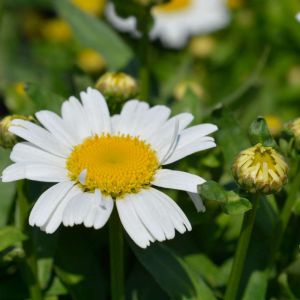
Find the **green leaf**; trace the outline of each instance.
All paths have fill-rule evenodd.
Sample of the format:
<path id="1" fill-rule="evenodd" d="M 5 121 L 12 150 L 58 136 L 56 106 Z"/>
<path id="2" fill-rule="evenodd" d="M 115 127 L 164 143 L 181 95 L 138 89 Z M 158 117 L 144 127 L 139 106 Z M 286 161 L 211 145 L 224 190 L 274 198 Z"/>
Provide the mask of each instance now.
<path id="1" fill-rule="evenodd" d="M 257 117 L 257 119 L 251 123 L 250 127 L 249 128 L 249 138 L 252 144 L 254 145 L 260 143 L 264 146 L 277 148 L 277 145 L 275 141 L 270 133 L 266 122 L 264 118 L 262 117 Z"/>
<path id="2" fill-rule="evenodd" d="M 112 29 L 102 21 L 97 19 L 96 18 L 85 13 L 73 5 L 67 0 L 56 0 L 55 2 L 58 13 L 69 23 L 76 38 L 85 46 L 93 49 L 102 54 L 111 69 L 120 69 L 126 66 L 133 55 L 130 49 Z"/>
<path id="3" fill-rule="evenodd" d="M 206 255 L 199 253 L 195 254 L 191 254 L 184 257 L 185 262 L 198 274 L 208 282 L 211 286 L 215 287 L 219 287 L 224 286 L 227 282 L 229 276 L 230 268 L 232 264 L 232 261 L 227 261 L 219 267 L 210 260 Z"/>
<path id="4" fill-rule="evenodd" d="M 0 251 L 2 251 L 7 248 L 15 245 L 20 242 L 21 242 L 26 239 L 26 236 L 18 229 L 14 227 L 10 226 L 8 226 L 0 228 Z"/>
<path id="5" fill-rule="evenodd" d="M 66 99 L 48 90 L 44 87 L 36 84 L 30 83 L 26 85 L 26 92 L 28 96 L 32 99 L 35 104 L 35 109 L 37 110 L 48 109 L 52 111 L 59 112 L 61 107 L 62 102 Z"/>
<path id="6" fill-rule="evenodd" d="M 216 137 L 217 143 L 221 150 L 222 150 L 225 162 L 225 168 L 227 172 L 231 173 L 231 167 L 235 157 L 240 151 L 245 149 L 249 147 L 249 142 L 245 134 L 243 134 L 241 127 L 232 114 L 226 107 L 220 106 L 213 111 L 213 117 L 214 123 L 221 129 L 216 132 Z"/>
<path id="7" fill-rule="evenodd" d="M 0 180 L 0 227 L 1 227 L 7 224 L 9 212 L 13 203 L 14 196 L 15 192 L 15 183 L 4 183 Z M 0 147 L 0 169 L 1 171 L 10 164 L 9 156 L 10 152 L 10 150 L 2 149 Z"/>
<path id="8" fill-rule="evenodd" d="M 180 257 L 173 253 L 166 247 L 160 244 L 152 245 L 146 249 L 141 249 L 131 242 L 129 242 L 136 256 L 140 262 L 165 292 L 173 299 L 197 299 L 214 300 L 216 299 L 209 287 L 204 282 Z"/>
<path id="9" fill-rule="evenodd" d="M 47 289 L 46 295 L 50 297 L 53 296 L 63 295 L 67 294 L 67 290 L 58 277 L 55 277 L 51 285 L 48 290 Z"/>
<path id="10" fill-rule="evenodd" d="M 216 201 L 223 203 L 225 203 L 227 199 L 226 194 L 224 190 L 221 185 L 220 186 L 217 182 L 210 180 L 208 180 L 208 181 L 198 187 L 198 191 L 199 193 L 205 200 Z"/>
<path id="11" fill-rule="evenodd" d="M 251 300 L 255 299 L 256 300 L 265 300 L 266 291 L 267 287 L 267 276 L 265 272 L 263 271 L 254 271 L 251 275 L 250 277 L 242 300 Z"/>
<path id="12" fill-rule="evenodd" d="M 242 214 L 251 209 L 252 208 L 252 204 L 251 203 L 248 199 L 241 197 L 236 193 L 234 191 L 230 191 L 226 193 L 227 197 L 227 201 L 223 207 L 224 211 L 228 214 L 233 215 Z"/>

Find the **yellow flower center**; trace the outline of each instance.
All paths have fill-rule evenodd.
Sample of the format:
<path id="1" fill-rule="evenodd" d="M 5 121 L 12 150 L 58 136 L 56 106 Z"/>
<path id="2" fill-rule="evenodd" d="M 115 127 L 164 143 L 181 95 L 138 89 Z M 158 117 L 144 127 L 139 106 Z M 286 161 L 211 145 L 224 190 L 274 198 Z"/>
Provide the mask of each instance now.
<path id="1" fill-rule="evenodd" d="M 275 167 L 276 163 L 274 158 L 272 154 L 272 149 L 270 148 L 263 148 L 257 147 L 255 150 L 252 165 L 255 166 L 260 165 L 262 169 L 263 164 L 267 164 L 268 168 L 274 171 L 275 171 Z"/>
<path id="2" fill-rule="evenodd" d="M 128 193 L 137 193 L 143 188 L 148 187 L 153 179 L 154 174 L 159 167 L 159 163 L 156 154 L 150 145 L 136 137 L 121 135 L 114 136 L 110 135 L 106 135 L 96 136 L 98 135 L 85 139 L 82 144 L 75 146 L 67 161 L 67 168 L 69 172 L 69 176 L 73 181 L 80 182 L 80 185 L 84 190 L 93 191 L 98 188 L 104 195 L 110 195 L 115 198 L 121 197 Z M 80 180 L 82 176 L 86 178 Z"/>
<path id="3" fill-rule="evenodd" d="M 191 5 L 192 1 L 193 0 L 171 0 L 171 1 L 155 6 L 154 11 L 157 12 L 174 12 L 186 9 L 187 8 Z"/>

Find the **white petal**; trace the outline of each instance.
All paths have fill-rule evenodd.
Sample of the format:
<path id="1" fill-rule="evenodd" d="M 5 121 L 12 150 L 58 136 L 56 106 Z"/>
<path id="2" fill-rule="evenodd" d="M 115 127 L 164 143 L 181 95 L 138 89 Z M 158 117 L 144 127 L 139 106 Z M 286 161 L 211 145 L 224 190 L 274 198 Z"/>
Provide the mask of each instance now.
<path id="1" fill-rule="evenodd" d="M 67 147 L 63 146 L 52 134 L 43 128 L 32 123 L 28 121 L 16 119 L 12 121 L 12 124 L 9 129 L 10 132 L 20 137 L 45 150 L 61 157 L 67 157 L 70 151 Z"/>
<path id="2" fill-rule="evenodd" d="M 205 212 L 206 209 L 201 198 L 198 193 L 194 193 L 188 192 L 188 194 L 193 202 L 198 213 L 199 212 Z"/>
<path id="3" fill-rule="evenodd" d="M 61 201 L 70 190 L 75 183 L 70 182 L 62 182 L 57 184 L 53 186 L 47 190 L 39 197 L 30 213 L 29 220 L 29 224 L 32 226 L 36 225 L 40 227 L 44 225 L 52 214 L 53 212 Z"/>
<path id="4" fill-rule="evenodd" d="M 141 221 L 147 229 L 156 240 L 161 241 L 174 238 L 175 234 L 175 229 L 171 221 L 168 216 L 168 212 L 164 210 L 156 196 L 148 189 L 145 189 L 135 195 L 137 201 L 133 201 L 134 206 L 135 210 Z"/>
<path id="5" fill-rule="evenodd" d="M 10 155 L 10 159 L 15 162 L 36 162 L 50 164 L 60 167 L 65 167 L 66 161 L 65 159 L 52 154 L 48 152 L 44 151 L 39 148 L 35 147 L 33 144 L 26 142 L 21 142 L 23 143 L 18 143 L 14 146 Z"/>
<path id="6" fill-rule="evenodd" d="M 144 190 L 134 195 L 131 197 L 136 198 L 132 202 L 132 204 L 135 210 L 138 217 L 145 227 L 151 234 L 156 240 L 161 241 L 165 240 L 165 237 L 164 232 L 160 224 L 160 216 L 157 212 L 155 208 L 152 204 L 148 199 L 151 198 L 151 194 Z"/>
<path id="7" fill-rule="evenodd" d="M 120 119 L 120 115 L 116 114 L 118 115 L 113 115 L 111 118 L 112 133 L 116 134 L 118 131 Z"/>
<path id="8" fill-rule="evenodd" d="M 2 176 L 2 182 L 8 182 L 22 179 L 26 179 L 45 182 L 53 182 L 68 181 L 69 179 L 67 175 L 67 170 L 63 168 L 52 165 L 42 163 L 20 162 L 21 163 L 16 163 L 9 166 L 3 171 Z"/>
<path id="9" fill-rule="evenodd" d="M 75 197 L 79 194 L 82 194 L 82 190 L 76 186 L 73 186 L 72 188 L 62 200 L 59 204 L 56 209 L 50 217 L 46 224 L 40 229 L 44 230 L 47 233 L 51 233 L 55 232 L 62 222 L 63 214 L 66 207 L 71 199 Z"/>
<path id="10" fill-rule="evenodd" d="M 48 130 L 53 134 L 58 141 L 68 148 L 72 148 L 72 146 L 76 144 L 76 138 L 72 135 L 72 131 L 69 130 L 66 125 L 60 117 L 56 114 L 50 111 L 40 111 L 35 114 L 40 123 Z"/>
<path id="11" fill-rule="evenodd" d="M 84 92 L 81 93 L 81 99 L 83 103 L 83 107 L 86 115 L 88 116 L 88 120 L 93 133 L 100 135 L 103 133 L 111 133 L 110 116 L 109 111 L 105 100 L 102 94 L 97 90 L 90 88 L 88 88 L 86 93 Z"/>
<path id="12" fill-rule="evenodd" d="M 97 207 L 97 214 L 95 218 L 94 225 L 93 225 L 95 229 L 99 229 L 103 227 L 107 222 L 112 212 L 114 204 L 114 202 L 110 196 L 103 196 L 102 194 L 102 201 L 100 202 L 100 206 Z M 103 204 L 104 202 L 104 206 Z"/>
<path id="13" fill-rule="evenodd" d="M 149 108 L 149 106 L 147 103 L 136 100 L 131 100 L 127 102 L 124 105 L 120 114 L 120 118 L 118 123 L 118 127 L 116 131 L 122 134 L 127 134 L 134 135 L 136 131 L 137 128 L 139 128 L 139 124 L 142 119 Z"/>
<path id="14" fill-rule="evenodd" d="M 92 196 L 91 193 L 86 193 L 82 192 L 76 196 L 71 199 L 68 203 L 68 204 L 64 210 L 62 221 L 63 221 L 64 226 L 73 226 L 76 224 L 81 224 L 86 216 L 90 208 L 91 200 Z"/>
<path id="15" fill-rule="evenodd" d="M 78 100 L 74 97 L 70 97 L 69 100 L 64 102 L 62 106 L 62 116 L 65 123 L 68 129 L 73 131 L 76 136 L 77 143 L 79 143 L 84 139 L 88 137 L 92 134 L 92 130 L 89 126 L 88 118 L 85 113 L 82 106 Z"/>
<path id="16" fill-rule="evenodd" d="M 180 134 L 178 140 L 177 144 L 172 154 L 167 157 L 161 164 L 169 164 L 178 160 L 184 157 L 199 151 L 204 150 L 215 147 L 216 145 L 213 138 L 205 135 L 215 132 L 219 128 L 212 124 L 202 124 L 200 125 L 194 126 L 183 130 Z"/>
<path id="17" fill-rule="evenodd" d="M 115 9 L 114 5 L 112 2 L 108 2 L 108 3 L 105 8 L 105 15 L 109 22 L 116 28 L 120 31 L 129 33 L 133 36 L 135 37 L 139 37 L 140 35 L 136 28 L 136 24 L 137 22 L 136 17 L 132 16 L 125 18 L 119 17 L 116 12 Z"/>
<path id="18" fill-rule="evenodd" d="M 152 134 L 165 123 L 170 115 L 171 111 L 169 108 L 163 105 L 156 105 L 148 110 L 143 117 L 143 118 L 140 122 L 140 123 L 136 132 L 136 135 L 139 135 L 142 139 L 147 141 Z"/>
<path id="19" fill-rule="evenodd" d="M 163 164 L 165 160 L 167 160 L 174 151 L 176 144 L 177 146 L 178 137 L 179 133 L 187 126 L 188 126 L 193 119 L 192 115 L 188 113 L 183 113 L 175 116 L 170 119 L 166 122 L 151 135 L 147 140 L 152 146 L 157 153 L 158 156 L 161 163 Z"/>
<path id="20" fill-rule="evenodd" d="M 212 141 L 206 142 L 202 140 L 198 140 L 200 141 L 195 141 L 195 142 L 187 146 L 181 147 L 183 148 L 176 147 L 173 153 L 167 160 L 163 161 L 163 165 L 166 165 L 172 163 L 181 159 L 194 153 L 204 150 L 210 149 L 216 147 L 216 146 L 215 142 L 210 142 Z"/>
<path id="21" fill-rule="evenodd" d="M 149 233 L 143 224 L 140 220 L 135 210 L 132 202 L 137 200 L 132 195 L 128 195 L 123 198 L 116 200 L 116 204 L 119 216 L 122 223 L 125 229 L 128 234 L 136 244 L 142 248 L 145 248 L 151 244 L 149 243 L 154 241 L 153 236 Z"/>
<path id="22" fill-rule="evenodd" d="M 2 177 L 2 182 L 10 182 L 22 179 L 26 178 L 25 177 L 25 163 L 15 163 L 5 168 L 2 172 L 1 179 Z"/>
<path id="23" fill-rule="evenodd" d="M 204 183 L 205 181 L 204 179 L 196 175 L 185 172 L 166 169 L 161 169 L 156 172 L 154 180 L 152 184 L 160 187 L 181 190 L 194 193 L 198 192 L 197 191 L 197 186 Z"/>
<path id="24" fill-rule="evenodd" d="M 161 131 L 155 138 L 154 135 L 148 140 L 153 148 L 156 152 L 157 155 L 160 162 L 164 162 L 165 158 L 173 148 L 176 144 L 178 136 L 179 125 L 177 120 L 174 119 L 171 123 L 167 122 L 161 127 Z"/>
<path id="25" fill-rule="evenodd" d="M 69 203 L 65 210 L 63 217 L 63 222 L 65 226 L 71 226 L 80 224 L 84 223 L 85 227 L 91 227 L 93 226 L 96 230 L 104 226 L 108 220 L 113 208 L 113 201 L 111 197 L 103 197 L 100 193 L 96 192 L 94 193 L 84 193 L 73 198 Z"/>
<path id="26" fill-rule="evenodd" d="M 181 209 L 170 197 L 163 193 L 153 188 L 150 188 L 151 192 L 156 196 L 159 202 L 162 206 L 166 212 L 168 212 L 169 217 L 177 231 L 181 233 L 185 233 L 186 229 L 190 231 L 192 229 L 191 225 L 189 221 Z"/>
<path id="27" fill-rule="evenodd" d="M 180 139 L 178 145 L 178 147 L 182 147 L 190 144 L 197 140 L 206 136 L 218 130 L 217 126 L 213 124 L 201 124 L 199 125 L 193 126 L 182 131 L 180 135 Z M 208 139 L 213 141 L 213 138 L 209 137 L 211 139 Z"/>

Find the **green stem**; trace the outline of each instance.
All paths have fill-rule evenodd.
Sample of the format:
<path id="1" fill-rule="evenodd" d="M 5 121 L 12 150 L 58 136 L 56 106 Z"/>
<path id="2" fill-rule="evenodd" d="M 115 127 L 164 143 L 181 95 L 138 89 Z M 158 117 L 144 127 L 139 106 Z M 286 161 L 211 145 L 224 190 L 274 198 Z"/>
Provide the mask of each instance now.
<path id="1" fill-rule="evenodd" d="M 242 227 L 237 247 L 230 275 L 229 280 L 226 291 L 224 300 L 235 300 L 237 294 L 242 273 L 244 265 L 245 259 L 249 244 L 252 232 L 258 206 L 259 196 L 256 194 L 253 198 L 253 206 L 251 210 L 246 212 L 244 216 Z"/>
<path id="2" fill-rule="evenodd" d="M 111 216 L 110 221 L 109 232 L 110 254 L 110 261 L 111 283 L 111 300 L 125 300 L 124 285 L 124 267 L 123 244 L 123 230 L 116 210 L 114 210 Z"/>
<path id="3" fill-rule="evenodd" d="M 141 26 L 142 38 L 140 44 L 140 68 L 139 72 L 140 86 L 140 98 L 143 100 L 147 101 L 149 100 L 150 88 L 150 82 L 149 61 L 149 49 L 150 45 L 149 40 L 149 34 L 148 25 L 150 17 L 149 12 L 146 8 L 145 11 L 143 15 L 143 21 L 141 22 Z"/>
<path id="4" fill-rule="evenodd" d="M 300 182 L 300 178 L 299 173 L 300 163 L 298 159 L 295 163 L 295 169 L 293 181 L 291 181 L 290 186 L 288 192 L 288 196 L 285 203 L 276 226 L 275 227 L 272 235 L 271 244 L 272 246 L 270 259 L 268 265 L 267 272 L 268 277 L 276 260 L 278 251 L 280 247 L 284 233 L 289 222 L 292 212 L 294 206 L 297 199 L 297 194 L 299 190 Z"/>
<path id="5" fill-rule="evenodd" d="M 23 268 L 23 274 L 26 281 L 28 287 L 31 300 L 42 300 L 42 295 L 40 286 L 38 280 L 37 258 L 36 256 L 35 249 L 33 241 L 32 230 L 28 224 L 28 214 L 30 207 L 26 196 L 24 192 L 25 185 L 25 181 L 19 181 L 17 184 L 17 190 L 18 212 L 19 217 L 18 220 L 18 224 L 21 230 L 27 235 L 27 239 L 22 244 L 25 255 L 25 260 Z"/>

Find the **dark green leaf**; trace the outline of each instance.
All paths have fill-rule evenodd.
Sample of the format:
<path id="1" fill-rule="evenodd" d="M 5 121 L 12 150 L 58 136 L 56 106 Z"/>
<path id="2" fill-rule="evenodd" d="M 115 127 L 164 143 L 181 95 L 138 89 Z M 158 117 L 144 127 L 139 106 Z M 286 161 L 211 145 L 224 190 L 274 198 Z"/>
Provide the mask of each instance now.
<path id="1" fill-rule="evenodd" d="M 251 209 L 252 208 L 252 204 L 251 203 L 248 199 L 240 197 L 238 194 L 232 191 L 230 191 L 226 193 L 227 197 L 227 201 L 224 205 L 223 207 L 226 213 L 232 215 L 242 214 Z"/>
<path id="2" fill-rule="evenodd" d="M 166 247 L 159 244 L 153 245 L 146 249 L 142 249 L 130 242 L 130 244 L 135 254 L 140 262 L 148 271 L 165 292 L 173 299 L 197 299 L 214 300 L 216 299 L 212 292 L 204 282 L 180 257 L 173 253 Z"/>
<path id="3" fill-rule="evenodd" d="M 205 200 L 216 201 L 223 203 L 225 203 L 227 198 L 226 199 L 226 194 L 224 190 L 221 185 L 220 186 L 217 182 L 210 180 L 203 184 L 198 186 L 198 191 L 199 193 Z"/>
<path id="4" fill-rule="evenodd" d="M 102 21 L 85 13 L 73 5 L 67 0 L 58 0 L 55 2 L 58 13 L 72 26 L 75 37 L 85 46 L 96 50 L 103 55 L 110 68 L 115 69 L 119 69 L 126 66 L 133 55 L 130 49 L 113 30 Z"/>

